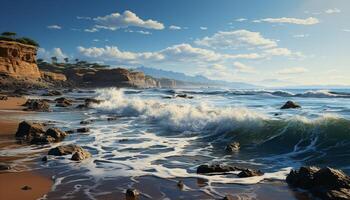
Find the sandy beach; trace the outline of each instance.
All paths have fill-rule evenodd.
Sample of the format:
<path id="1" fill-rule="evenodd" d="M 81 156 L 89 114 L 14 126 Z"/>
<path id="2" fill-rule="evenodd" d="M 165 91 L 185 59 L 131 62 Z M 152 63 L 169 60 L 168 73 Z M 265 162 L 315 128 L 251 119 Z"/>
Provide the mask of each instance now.
<path id="1" fill-rule="evenodd" d="M 41 173 L 37 171 L 30 171 L 12 172 L 17 170 L 13 168 L 11 172 L 4 171 L 0 171 L 0 199 L 12 200 L 23 199 L 37 199 L 44 196 L 45 194 L 49 192 L 53 183 L 51 179 L 48 175 Z M 0 144 L 0 150 L 5 151 L 10 148 L 16 148 L 17 145 L 14 137 L 19 121 L 15 121 L 16 115 L 20 115 L 25 113 L 19 112 L 24 108 L 20 106 L 27 100 L 25 98 L 17 97 L 9 97 L 8 100 L 1 100 L 0 103 Z M 16 157 L 0 156 L 0 163 L 4 164 L 9 165 L 17 159 L 22 157 Z M 22 189 L 27 186 L 31 189 Z"/>

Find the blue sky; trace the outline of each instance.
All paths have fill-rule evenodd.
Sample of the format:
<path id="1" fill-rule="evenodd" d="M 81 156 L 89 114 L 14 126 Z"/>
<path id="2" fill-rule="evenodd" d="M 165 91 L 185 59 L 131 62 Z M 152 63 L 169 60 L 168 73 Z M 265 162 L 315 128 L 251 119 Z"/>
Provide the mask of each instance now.
<path id="1" fill-rule="evenodd" d="M 295 0 L 291 1 L 269 0 L 173 0 L 130 0 L 126 1 L 110 0 L 58 0 L 54 1 L 42 0 L 2 0 L 2 9 L 0 20 L 0 31 L 14 31 L 21 35 L 33 38 L 40 43 L 39 57 L 49 59 L 52 55 L 62 59 L 66 57 L 105 63 L 117 67 L 137 67 L 142 65 L 167 70 L 179 71 L 191 75 L 201 74 L 213 79 L 247 82 L 269 86 L 300 85 L 350 85 L 350 57 L 350 0 Z"/>

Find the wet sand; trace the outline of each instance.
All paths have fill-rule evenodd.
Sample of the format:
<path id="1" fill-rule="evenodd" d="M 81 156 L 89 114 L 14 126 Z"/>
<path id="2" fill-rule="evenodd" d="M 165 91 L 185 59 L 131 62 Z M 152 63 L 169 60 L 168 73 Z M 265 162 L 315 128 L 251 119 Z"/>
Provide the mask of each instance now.
<path id="1" fill-rule="evenodd" d="M 37 199 L 43 196 L 49 192 L 53 183 L 49 175 L 40 172 L 34 171 L 24 172 L 14 172 L 0 171 L 0 199 L 13 200 L 24 199 L 28 200 L 33 199 Z M 25 113 L 20 111 L 24 108 L 20 106 L 25 103 L 26 99 L 19 97 L 9 97 L 9 100 L 0 100 L 0 151 L 4 151 L 10 148 L 15 148 L 20 144 L 17 144 L 14 138 L 14 135 L 17 129 L 19 122 L 16 117 Z M 0 163 L 9 164 L 10 166 L 13 161 L 21 158 L 20 156 L 18 157 L 0 156 Z M 25 186 L 28 186 L 32 189 L 26 190 L 21 189 Z M 11 170 L 16 171 L 16 169 Z"/>

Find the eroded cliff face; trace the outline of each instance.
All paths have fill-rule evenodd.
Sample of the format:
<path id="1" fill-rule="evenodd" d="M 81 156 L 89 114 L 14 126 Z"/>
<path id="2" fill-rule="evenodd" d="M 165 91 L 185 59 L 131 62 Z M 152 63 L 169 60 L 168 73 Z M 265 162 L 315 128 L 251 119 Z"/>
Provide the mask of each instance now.
<path id="1" fill-rule="evenodd" d="M 0 41 L 0 75 L 4 77 L 8 77 L 13 79 L 30 80 L 36 81 L 41 78 L 41 74 L 37 66 L 36 61 L 36 54 L 37 50 L 35 46 L 26 45 L 15 42 L 4 41 Z"/>
<path id="2" fill-rule="evenodd" d="M 157 81 L 145 76 L 145 74 L 141 72 L 133 72 L 126 69 L 119 68 L 109 69 L 104 69 L 82 68 L 74 68 L 72 69 L 68 69 L 64 72 L 70 82 L 74 83 L 78 86 L 99 87 L 138 87 L 142 88 L 149 87 L 157 87 Z"/>

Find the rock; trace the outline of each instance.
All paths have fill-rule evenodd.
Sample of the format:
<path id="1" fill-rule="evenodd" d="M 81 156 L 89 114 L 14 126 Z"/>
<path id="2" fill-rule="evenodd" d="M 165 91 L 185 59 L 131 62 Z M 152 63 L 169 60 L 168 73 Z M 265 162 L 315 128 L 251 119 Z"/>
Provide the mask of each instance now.
<path id="1" fill-rule="evenodd" d="M 0 163 L 0 171 L 10 170 L 11 168 L 11 166 L 9 165 L 4 164 Z"/>
<path id="2" fill-rule="evenodd" d="M 28 99 L 25 104 L 21 105 L 28 107 L 23 110 L 27 111 L 31 111 L 44 112 L 50 112 L 50 106 L 47 101 L 38 99 Z"/>
<path id="3" fill-rule="evenodd" d="M 85 106 L 88 107 L 89 107 L 93 104 L 99 104 L 103 102 L 103 100 L 99 100 L 91 98 L 87 98 L 86 100 L 85 98 Z"/>
<path id="4" fill-rule="evenodd" d="M 41 96 L 59 96 L 63 94 L 59 91 L 55 90 L 50 90 L 52 91 L 49 91 L 46 93 Z"/>
<path id="5" fill-rule="evenodd" d="M 177 186 L 180 187 L 178 188 L 182 190 L 184 187 L 184 182 L 181 180 L 179 180 L 177 184 Z"/>
<path id="6" fill-rule="evenodd" d="M 91 157 L 91 155 L 88 151 L 84 150 L 82 151 L 77 151 L 74 153 L 73 154 L 71 158 L 71 160 L 78 161 L 84 160 L 85 159 Z"/>
<path id="7" fill-rule="evenodd" d="M 78 109 L 82 109 L 89 108 L 85 105 L 87 104 L 80 104 L 75 107 Z"/>
<path id="8" fill-rule="evenodd" d="M 90 124 L 96 120 L 89 119 L 91 120 L 84 120 L 79 123 L 83 125 Z"/>
<path id="9" fill-rule="evenodd" d="M 257 176 L 262 176 L 264 173 L 259 170 L 247 169 L 245 169 L 241 171 L 237 176 L 240 178 L 252 177 Z"/>
<path id="10" fill-rule="evenodd" d="M 31 190 L 32 188 L 31 187 L 26 185 L 27 186 L 24 186 L 20 189 L 25 190 Z"/>
<path id="11" fill-rule="evenodd" d="M 86 127 L 82 127 L 84 128 L 78 128 L 76 131 L 79 133 L 85 133 L 90 131 L 90 129 Z"/>
<path id="12" fill-rule="evenodd" d="M 301 106 L 296 103 L 292 101 L 288 101 L 279 109 L 290 109 L 301 108 Z"/>
<path id="13" fill-rule="evenodd" d="M 22 121 L 19 125 L 17 131 L 15 135 L 18 138 L 31 139 L 31 138 L 43 135 L 45 133 L 44 128 L 42 124 L 28 122 L 26 121 Z"/>
<path id="14" fill-rule="evenodd" d="M 107 121 L 114 121 L 118 119 L 117 117 L 109 117 L 108 116 Z"/>
<path id="15" fill-rule="evenodd" d="M 292 170 L 288 175 L 286 179 L 287 182 L 290 186 L 304 189 L 309 191 L 315 196 L 325 200 L 329 200 L 333 199 L 340 200 L 350 199 L 350 177 L 343 172 L 339 170 L 327 167 L 320 169 L 316 167 L 301 167 L 298 171 Z"/>
<path id="16" fill-rule="evenodd" d="M 48 161 L 48 157 L 46 156 L 44 156 L 41 160 L 41 161 L 46 162 Z"/>
<path id="17" fill-rule="evenodd" d="M 140 194 L 138 190 L 134 189 L 127 189 L 126 194 L 126 199 L 129 200 L 133 200 L 139 198 Z"/>
<path id="18" fill-rule="evenodd" d="M 1 100 L 5 101 L 9 99 L 8 98 L 6 95 L 1 95 L 0 97 L 0 101 Z"/>
<path id="19" fill-rule="evenodd" d="M 228 152 L 235 152 L 239 151 L 240 147 L 240 144 L 237 142 L 234 142 L 230 143 L 230 144 L 226 146 L 225 150 Z"/>
<path id="20" fill-rule="evenodd" d="M 234 197 L 232 195 L 228 194 L 229 195 L 225 195 L 225 197 L 221 200 L 234 200 Z"/>
<path id="21" fill-rule="evenodd" d="M 69 145 L 64 145 L 53 148 L 49 150 L 48 155 L 60 156 L 72 154 L 75 152 L 81 151 L 81 152 L 85 151 L 84 149 L 79 146 L 71 144 Z"/>
<path id="22" fill-rule="evenodd" d="M 56 142 L 57 140 L 54 138 L 50 136 L 42 135 L 41 136 L 37 136 L 32 139 L 31 140 L 30 142 L 31 144 L 42 145 Z"/>
<path id="23" fill-rule="evenodd" d="M 234 166 L 219 164 L 214 164 L 212 165 L 201 165 L 197 168 L 197 172 L 198 174 L 215 173 L 223 173 L 238 170 L 238 168 Z"/>
<path id="24" fill-rule="evenodd" d="M 56 107 L 67 107 L 72 105 L 73 101 L 64 97 L 60 97 L 62 98 L 56 98 L 55 100 L 56 104 L 57 102 Z"/>
<path id="25" fill-rule="evenodd" d="M 48 136 L 50 136 L 57 140 L 62 140 L 66 135 L 67 137 L 67 133 L 57 128 L 49 128 L 46 132 L 45 134 Z"/>
<path id="26" fill-rule="evenodd" d="M 76 131 L 72 130 L 69 130 L 65 132 L 68 134 L 72 134 Z"/>
<path id="27" fill-rule="evenodd" d="M 195 97 L 191 96 L 190 96 L 186 94 L 177 94 L 176 97 L 183 98 L 191 99 Z"/>

